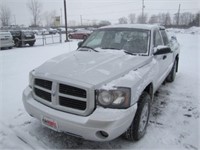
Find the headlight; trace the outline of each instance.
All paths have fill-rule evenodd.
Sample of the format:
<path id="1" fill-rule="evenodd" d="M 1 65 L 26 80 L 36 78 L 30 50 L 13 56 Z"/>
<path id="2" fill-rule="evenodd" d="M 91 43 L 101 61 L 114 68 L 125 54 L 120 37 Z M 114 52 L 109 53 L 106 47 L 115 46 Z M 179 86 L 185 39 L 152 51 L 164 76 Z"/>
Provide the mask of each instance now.
<path id="1" fill-rule="evenodd" d="M 130 99 L 131 95 L 130 88 L 129 88 L 119 87 L 121 88 L 117 88 L 112 90 L 103 90 L 105 89 L 99 90 L 98 89 L 97 94 L 96 96 L 98 104 L 104 107 L 113 108 L 128 108 L 130 105 Z"/>
<path id="2" fill-rule="evenodd" d="M 32 70 L 29 74 L 29 87 L 32 88 L 33 87 L 34 77 L 33 79 L 33 74 L 34 70 Z"/>

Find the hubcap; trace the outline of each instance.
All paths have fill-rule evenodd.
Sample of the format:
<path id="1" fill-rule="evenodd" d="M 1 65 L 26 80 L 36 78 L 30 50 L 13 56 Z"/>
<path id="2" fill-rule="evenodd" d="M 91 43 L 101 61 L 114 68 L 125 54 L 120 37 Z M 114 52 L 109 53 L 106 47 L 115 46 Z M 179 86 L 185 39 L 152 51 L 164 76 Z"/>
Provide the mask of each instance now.
<path id="1" fill-rule="evenodd" d="M 148 103 L 146 103 L 143 108 L 141 115 L 139 126 L 139 132 L 143 132 L 146 126 L 148 117 L 148 114 L 149 110 L 148 112 L 149 106 L 148 108 Z"/>

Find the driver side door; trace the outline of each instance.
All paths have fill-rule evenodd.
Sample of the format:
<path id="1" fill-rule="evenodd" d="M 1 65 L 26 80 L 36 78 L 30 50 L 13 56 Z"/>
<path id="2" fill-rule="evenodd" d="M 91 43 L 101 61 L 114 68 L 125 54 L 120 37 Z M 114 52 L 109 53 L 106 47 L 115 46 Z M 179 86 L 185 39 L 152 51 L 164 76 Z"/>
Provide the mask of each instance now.
<path id="1" fill-rule="evenodd" d="M 154 57 L 156 60 L 158 64 L 158 71 L 159 69 L 157 76 L 156 81 L 157 79 L 157 85 L 159 86 L 165 79 L 168 74 L 170 67 L 169 67 L 171 62 L 172 62 L 173 57 L 172 53 L 168 53 L 164 54 L 154 55 Z M 159 30 L 154 30 L 153 34 L 153 38 L 154 50 L 156 50 L 158 46 L 166 46 L 163 41 L 162 36 Z"/>

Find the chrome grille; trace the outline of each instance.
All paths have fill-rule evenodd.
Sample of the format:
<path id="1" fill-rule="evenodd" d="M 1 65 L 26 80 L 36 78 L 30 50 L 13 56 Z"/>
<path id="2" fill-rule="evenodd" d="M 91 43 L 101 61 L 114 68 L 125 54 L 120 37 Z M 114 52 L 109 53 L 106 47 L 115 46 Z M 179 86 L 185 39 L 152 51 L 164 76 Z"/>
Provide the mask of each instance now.
<path id="1" fill-rule="evenodd" d="M 87 91 L 84 89 L 69 85 L 47 80 L 36 78 L 35 77 L 33 90 L 36 100 L 37 100 L 51 107 L 62 110 L 63 111 L 72 111 L 72 110 L 68 108 L 71 108 L 75 110 L 72 112 L 79 111 L 86 111 L 87 107 Z"/>
<path id="2" fill-rule="evenodd" d="M 74 96 L 84 98 L 86 98 L 86 90 L 71 86 L 62 84 L 60 84 L 59 87 L 59 91 L 60 93 Z"/>
<path id="3" fill-rule="evenodd" d="M 59 103 L 62 107 L 63 106 L 67 107 L 81 110 L 85 110 L 86 108 L 86 102 L 82 101 L 80 101 L 73 99 L 65 97 L 59 96 Z"/>
<path id="4" fill-rule="evenodd" d="M 37 88 L 34 88 L 34 91 L 37 96 L 47 101 L 51 102 L 51 93 L 46 92 Z"/>
<path id="5" fill-rule="evenodd" d="M 42 87 L 46 89 L 51 90 L 52 88 L 52 82 L 50 81 L 45 80 L 41 79 L 35 79 L 35 85 Z"/>

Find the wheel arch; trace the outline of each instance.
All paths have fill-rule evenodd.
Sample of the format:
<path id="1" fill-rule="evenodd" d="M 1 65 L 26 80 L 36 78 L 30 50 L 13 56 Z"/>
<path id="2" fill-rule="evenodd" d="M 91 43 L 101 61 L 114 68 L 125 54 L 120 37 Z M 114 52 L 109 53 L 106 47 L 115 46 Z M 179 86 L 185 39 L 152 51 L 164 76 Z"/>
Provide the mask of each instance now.
<path id="1" fill-rule="evenodd" d="M 179 60 L 179 54 L 177 54 L 175 58 L 175 62 L 176 60 L 177 62 L 176 72 L 178 72 Z"/>
<path id="2" fill-rule="evenodd" d="M 152 102 L 153 98 L 153 92 L 154 94 L 153 90 L 154 92 L 153 87 L 153 83 L 152 82 L 148 84 L 143 91 L 144 93 L 144 91 L 148 93 L 150 95 L 151 99 Z"/>

